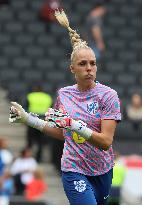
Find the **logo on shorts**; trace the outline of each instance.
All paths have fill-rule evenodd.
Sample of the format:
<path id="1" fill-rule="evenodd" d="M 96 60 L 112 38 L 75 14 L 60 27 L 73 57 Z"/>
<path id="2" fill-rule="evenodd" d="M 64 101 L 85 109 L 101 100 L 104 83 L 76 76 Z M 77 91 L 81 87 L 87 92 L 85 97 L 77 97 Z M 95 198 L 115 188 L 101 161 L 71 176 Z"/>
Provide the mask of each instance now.
<path id="1" fill-rule="evenodd" d="M 87 109 L 88 113 L 93 114 L 95 114 L 98 110 L 99 106 L 98 102 L 93 102 L 88 104 L 87 105 Z"/>
<path id="2" fill-rule="evenodd" d="M 104 200 L 106 200 L 109 196 L 108 194 L 105 198 L 104 196 Z"/>
<path id="3" fill-rule="evenodd" d="M 82 192 L 86 190 L 86 184 L 84 180 L 79 180 L 81 181 L 74 181 L 75 188 L 78 192 Z"/>

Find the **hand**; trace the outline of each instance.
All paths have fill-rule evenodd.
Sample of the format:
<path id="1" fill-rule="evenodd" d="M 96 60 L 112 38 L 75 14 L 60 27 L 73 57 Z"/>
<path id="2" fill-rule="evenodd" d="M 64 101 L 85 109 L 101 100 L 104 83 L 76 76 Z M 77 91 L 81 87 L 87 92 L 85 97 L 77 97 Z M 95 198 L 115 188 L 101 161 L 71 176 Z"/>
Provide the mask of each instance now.
<path id="1" fill-rule="evenodd" d="M 45 120 L 52 124 L 54 127 L 61 128 L 70 128 L 72 120 L 69 116 L 68 114 L 65 114 L 58 110 L 57 110 L 50 108 L 49 107 L 48 112 L 45 113 Z"/>
<path id="2" fill-rule="evenodd" d="M 23 109 L 21 105 L 15 102 L 11 102 L 12 106 L 10 109 L 10 113 L 9 120 L 10 123 L 24 123 L 29 126 L 37 129 L 38 130 L 43 131 L 44 128 L 47 124 L 47 122 L 43 120 L 38 118 L 36 114 L 32 113 L 28 113 Z M 48 123 L 48 126 L 52 127 L 54 126 L 50 123 Z"/>
<path id="3" fill-rule="evenodd" d="M 10 111 L 9 122 L 12 123 L 20 123 L 24 122 L 22 123 L 26 122 L 29 114 L 23 109 L 21 105 L 15 102 L 11 102 L 12 106 L 11 105 Z"/>
<path id="4" fill-rule="evenodd" d="M 79 121 L 74 120 L 67 114 L 62 113 L 61 111 L 50 108 L 49 108 L 47 113 L 45 115 L 45 120 L 49 122 L 52 122 L 53 123 L 55 127 L 69 129 L 76 132 L 77 134 L 81 135 L 84 139 L 88 140 L 91 136 L 93 132 L 90 128 L 87 127 L 87 124 L 80 120 L 77 120 Z"/>

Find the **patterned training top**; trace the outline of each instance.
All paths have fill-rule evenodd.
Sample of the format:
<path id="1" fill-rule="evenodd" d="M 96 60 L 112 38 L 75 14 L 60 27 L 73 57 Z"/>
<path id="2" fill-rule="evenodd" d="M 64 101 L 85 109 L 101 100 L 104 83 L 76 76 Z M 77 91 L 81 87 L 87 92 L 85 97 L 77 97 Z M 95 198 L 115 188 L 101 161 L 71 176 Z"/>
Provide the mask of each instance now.
<path id="1" fill-rule="evenodd" d="M 101 84 L 97 82 L 96 86 L 89 90 L 82 92 L 78 90 L 77 85 L 69 86 L 62 88 L 58 91 L 58 95 L 57 100 L 55 104 L 55 108 L 68 113 L 70 117 L 76 120 L 81 120 L 85 122 L 89 128 L 98 132 L 101 132 L 101 119 L 112 119 L 117 121 L 121 121 L 120 104 L 116 91 L 107 86 Z M 69 171 L 81 173 L 85 175 L 92 176 L 99 175 L 103 174 L 107 172 L 113 167 L 114 163 L 114 157 L 113 153 L 112 146 L 106 151 L 91 144 L 84 140 L 81 136 L 74 132 L 64 129 L 64 134 L 65 140 L 62 158 L 61 161 L 61 169 L 66 172 Z"/>

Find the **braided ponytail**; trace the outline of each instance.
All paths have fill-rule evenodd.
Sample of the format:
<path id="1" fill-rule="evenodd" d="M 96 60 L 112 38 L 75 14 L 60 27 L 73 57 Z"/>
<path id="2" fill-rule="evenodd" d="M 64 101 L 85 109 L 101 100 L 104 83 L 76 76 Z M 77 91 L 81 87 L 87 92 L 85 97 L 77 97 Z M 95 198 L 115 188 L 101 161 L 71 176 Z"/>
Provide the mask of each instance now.
<path id="1" fill-rule="evenodd" d="M 81 39 L 79 34 L 77 34 L 77 32 L 70 27 L 68 18 L 67 17 L 64 11 L 62 9 L 61 11 L 57 10 L 55 12 L 55 16 L 59 23 L 68 30 L 70 37 L 71 42 L 73 49 L 71 56 L 71 63 L 73 60 L 74 56 L 76 52 L 77 51 L 81 49 L 82 48 L 89 48 L 86 41 L 84 41 Z"/>

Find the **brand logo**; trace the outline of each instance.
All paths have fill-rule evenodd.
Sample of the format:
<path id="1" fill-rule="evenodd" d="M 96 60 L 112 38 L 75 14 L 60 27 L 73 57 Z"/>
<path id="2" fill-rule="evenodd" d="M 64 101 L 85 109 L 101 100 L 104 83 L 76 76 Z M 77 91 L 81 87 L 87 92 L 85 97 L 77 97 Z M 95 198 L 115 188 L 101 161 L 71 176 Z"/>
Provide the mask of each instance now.
<path id="1" fill-rule="evenodd" d="M 105 198 L 104 196 L 104 200 L 106 200 L 109 196 L 108 194 Z"/>
<path id="2" fill-rule="evenodd" d="M 86 190 L 86 184 L 84 180 L 79 180 L 81 181 L 74 181 L 75 188 L 78 192 L 82 192 Z"/>
<path id="3" fill-rule="evenodd" d="M 99 106 L 98 102 L 95 102 L 87 104 L 87 111 L 91 114 L 95 114 L 97 111 L 99 107 Z"/>

